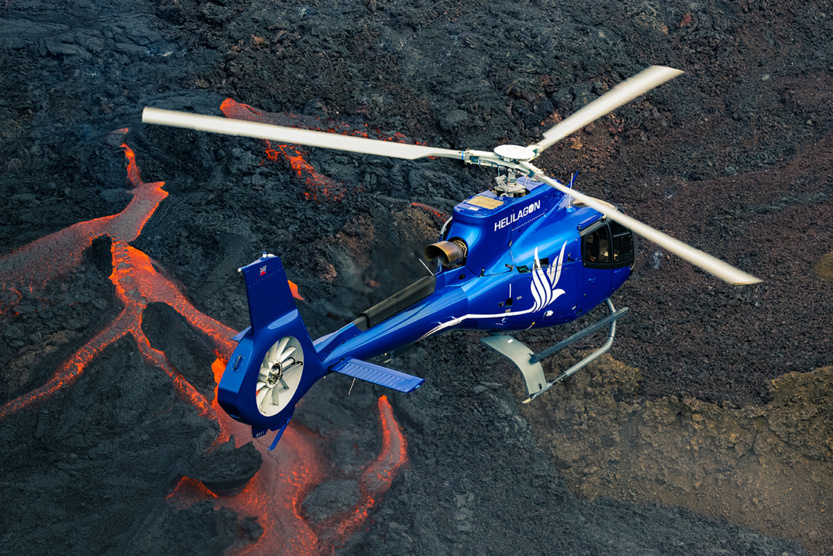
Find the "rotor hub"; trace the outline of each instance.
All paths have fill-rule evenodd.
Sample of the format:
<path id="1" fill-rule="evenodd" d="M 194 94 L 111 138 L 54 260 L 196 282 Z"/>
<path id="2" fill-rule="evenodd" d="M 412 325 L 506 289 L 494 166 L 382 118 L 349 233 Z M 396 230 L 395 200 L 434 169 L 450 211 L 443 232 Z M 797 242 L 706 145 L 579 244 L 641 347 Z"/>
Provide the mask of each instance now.
<path id="1" fill-rule="evenodd" d="M 507 176 L 502 175 L 495 178 L 496 184 L 494 191 L 500 196 L 515 197 L 521 197 L 527 195 L 529 192 L 523 184 L 517 183 L 515 173 L 510 171 Z"/>
<path id="2" fill-rule="evenodd" d="M 274 387 L 284 376 L 285 371 L 295 363 L 294 358 L 290 358 L 284 362 L 276 362 L 271 368 L 265 382 L 269 388 Z"/>
<path id="3" fill-rule="evenodd" d="M 509 162 L 523 162 L 531 160 L 536 157 L 536 151 L 528 147 L 508 144 L 496 147 L 493 151 L 500 159 Z"/>

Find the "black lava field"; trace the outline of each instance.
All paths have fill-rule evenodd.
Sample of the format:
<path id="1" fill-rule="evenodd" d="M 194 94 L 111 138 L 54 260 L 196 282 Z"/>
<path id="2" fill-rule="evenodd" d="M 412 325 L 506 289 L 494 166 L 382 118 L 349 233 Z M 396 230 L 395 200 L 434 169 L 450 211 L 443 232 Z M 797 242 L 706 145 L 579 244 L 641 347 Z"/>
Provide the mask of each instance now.
<path id="1" fill-rule="evenodd" d="M 0 339 L 0 554 L 745 554 L 833 554 L 833 12 L 830 0 L 520 2 L 185 0 L 90 1 L 6 0 L 0 7 Z M 481 344 L 474 332 L 450 332 L 421 342 L 389 366 L 427 379 L 423 387 L 408 396 L 333 374 L 306 395 L 277 451 L 226 416 L 215 401 L 217 381 L 248 318 L 244 286 L 236 270 L 266 251 L 281 256 L 300 311 L 314 338 L 329 333 L 425 274 L 419 259 L 458 202 L 493 185 L 494 171 L 442 159 L 403 161 L 141 124 L 141 110 L 149 106 L 456 149 L 536 143 L 543 132 L 623 80 L 654 63 L 687 72 L 555 144 L 535 163 L 564 183 L 578 170 L 575 188 L 615 204 L 634 217 L 763 279 L 759 285 L 732 288 L 642 240 L 632 278 L 611 299 L 629 309 L 609 355 L 526 406 L 517 369 Z M 586 321 L 517 336 L 539 350 L 577 330 Z M 599 335 L 546 362 L 548 376 L 560 372 L 602 340 Z"/>

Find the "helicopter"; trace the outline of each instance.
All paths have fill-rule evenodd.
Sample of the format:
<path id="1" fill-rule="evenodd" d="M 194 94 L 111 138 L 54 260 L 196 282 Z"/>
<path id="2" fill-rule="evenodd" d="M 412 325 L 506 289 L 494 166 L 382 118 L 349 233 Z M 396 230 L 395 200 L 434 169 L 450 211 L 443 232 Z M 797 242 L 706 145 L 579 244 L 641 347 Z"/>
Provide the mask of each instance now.
<path id="1" fill-rule="evenodd" d="M 231 417 L 252 427 L 254 438 L 278 431 L 269 449 L 274 449 L 291 419 L 297 403 L 319 379 L 334 372 L 407 393 L 418 389 L 425 380 L 367 360 L 381 355 L 385 364 L 414 344 L 439 333 L 454 329 L 474 329 L 489 333 L 480 340 L 513 362 L 521 372 L 531 401 L 606 352 L 614 341 L 617 320 L 627 312 L 627 308 L 617 310 L 609 298 L 632 274 L 636 248 L 634 234 L 643 237 L 733 285 L 755 284 L 761 280 L 618 211 L 613 205 L 573 190 L 575 176 L 567 186 L 548 176 L 531 162 L 553 144 L 633 99 L 683 73 L 670 67 L 652 66 L 621 83 L 545 132 L 542 140 L 529 146 L 501 145 L 490 151 L 449 149 L 399 143 L 146 107 L 142 122 L 409 160 L 427 157 L 450 158 L 467 163 L 506 170 L 493 187 L 458 203 L 440 231 L 440 240 L 424 248 L 425 259 L 436 264 L 436 270 L 368 310 L 338 330 L 313 340 L 300 316 L 280 257 L 264 252 L 261 258 L 239 269 L 245 281 L 251 325 L 233 338 L 237 344 L 218 385 L 218 402 Z M 609 315 L 537 354 L 507 332 L 555 326 L 575 320 L 602 303 Z M 608 339 L 601 347 L 552 380 L 547 382 L 541 360 L 608 325 Z"/>

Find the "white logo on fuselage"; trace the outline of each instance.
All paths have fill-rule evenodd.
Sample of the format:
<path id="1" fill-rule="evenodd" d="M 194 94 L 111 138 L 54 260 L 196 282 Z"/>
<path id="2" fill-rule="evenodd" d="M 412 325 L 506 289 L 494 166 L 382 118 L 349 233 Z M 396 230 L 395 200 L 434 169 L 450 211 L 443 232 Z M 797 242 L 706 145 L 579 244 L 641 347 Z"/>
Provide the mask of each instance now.
<path id="1" fill-rule="evenodd" d="M 551 304 L 559 297 L 565 293 L 565 291 L 557 287 L 560 279 L 566 245 L 565 242 L 557 259 L 546 271 L 542 268 L 538 255 L 538 248 L 535 249 L 534 258 L 534 267 L 532 275 L 532 280 L 531 293 L 535 302 L 533 308 L 533 312 L 536 312 Z"/>
<path id="2" fill-rule="evenodd" d="M 415 341 L 419 341 L 437 332 L 457 325 L 467 319 L 504 319 L 533 313 L 540 311 L 554 302 L 566 292 L 562 289 L 557 287 L 560 279 L 567 244 L 566 240 L 556 260 L 545 270 L 542 266 L 538 254 L 537 247 L 534 252 L 533 269 L 531 275 L 531 294 L 533 298 L 533 305 L 525 310 L 514 312 L 507 312 L 492 314 L 467 314 L 459 317 L 455 317 L 444 323 L 439 324 Z"/>
<path id="3" fill-rule="evenodd" d="M 501 229 L 508 225 L 513 223 L 539 209 L 542 202 L 539 200 L 528 205 L 507 217 L 505 217 L 499 221 L 495 222 L 494 231 Z"/>

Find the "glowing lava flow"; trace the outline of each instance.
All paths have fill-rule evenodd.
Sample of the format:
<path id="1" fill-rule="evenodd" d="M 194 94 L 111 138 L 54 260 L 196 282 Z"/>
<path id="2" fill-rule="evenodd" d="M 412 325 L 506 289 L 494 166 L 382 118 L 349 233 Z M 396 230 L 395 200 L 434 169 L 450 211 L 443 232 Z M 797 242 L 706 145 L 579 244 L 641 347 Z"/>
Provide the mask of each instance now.
<path id="1" fill-rule="evenodd" d="M 120 338 L 131 335 L 144 359 L 167 374 L 184 400 L 198 408 L 201 415 L 219 421 L 221 432 L 214 444 L 225 442 L 233 433 L 239 447 L 250 434 L 249 428 L 234 422 L 217 406 L 216 397 L 210 402 L 179 374 L 162 351 L 154 349 L 142 329 L 142 315 L 149 303 L 159 302 L 168 304 L 212 341 L 218 358 L 212 368 L 217 382 L 234 347 L 230 339 L 234 331 L 197 310 L 174 284 L 157 271 L 150 257 L 128 244 L 138 236 L 167 193 L 162 190 L 163 182 L 144 183 L 141 179 L 133 151 L 126 144 L 122 144 L 128 163 L 127 173 L 134 197 L 125 209 L 117 214 L 79 223 L 30 243 L 0 258 L 0 271 L 3 277 L 0 287 L 0 324 L 14 318 L 6 313 L 20 303 L 23 288 L 36 294 L 46 285 L 67 275 L 80 264 L 84 252 L 96 237 L 106 235 L 111 238 L 112 270 L 109 279 L 114 284 L 116 296 L 123 308 L 115 318 L 66 360 L 46 383 L 0 407 L 0 419 L 47 399 L 57 391 L 73 384 L 97 355 Z M 275 452 L 266 450 L 267 440 L 260 439 L 254 443 L 263 456 L 263 466 L 242 492 L 234 497 L 217 497 L 198 482 L 185 477 L 168 498 L 174 503 L 187 505 L 195 500 L 213 498 L 217 507 L 230 507 L 243 516 L 256 516 L 265 533 L 257 542 L 243 548 L 241 552 L 311 554 L 330 550 L 364 522 L 368 511 L 390 485 L 390 479 L 407 460 L 402 434 L 386 401 L 380 400 L 380 416 L 383 432 L 383 448 L 377 460 L 369 464 L 359 481 L 362 497 L 357 508 L 335 524 L 313 528 L 303 517 L 301 507 L 302 500 L 315 486 L 328 479 L 320 451 L 320 439 L 299 427 L 290 427 Z M 302 300 L 296 286 L 290 282 L 293 295 Z"/>
<path id="2" fill-rule="evenodd" d="M 284 126 L 316 130 L 404 143 L 413 143 L 400 133 L 387 134 L 367 128 L 366 123 L 360 131 L 347 124 L 330 121 L 322 121 L 318 118 L 284 113 L 272 113 L 259 110 L 229 98 L 221 104 L 221 109 L 226 117 Z M 275 162 L 282 155 L 289 163 L 296 176 L 306 184 L 308 190 L 304 194 L 305 198 L 319 203 L 340 201 L 351 188 L 347 183 L 334 180 L 318 172 L 305 160 L 306 153 L 294 145 L 278 145 L 274 149 L 269 141 L 265 141 L 267 158 Z"/>
<path id="3" fill-rule="evenodd" d="M 382 446 L 379 458 L 365 469 L 360 480 L 361 499 L 357 507 L 334 517 L 328 523 L 335 528 L 341 536 L 345 537 L 357 530 L 365 521 L 369 511 L 375 504 L 379 496 L 389 488 L 399 468 L 407 462 L 407 442 L 400 428 L 393 415 L 393 410 L 385 395 L 378 399 L 378 407 L 380 415 L 380 424 L 382 435 Z M 321 531 L 322 538 L 328 531 Z"/>
<path id="4" fill-rule="evenodd" d="M 227 507 L 244 516 L 258 516 L 258 523 L 264 530 L 263 536 L 254 544 L 233 549 L 231 554 L 319 554 L 331 552 L 334 547 L 340 546 L 366 522 L 370 511 L 389 488 L 399 469 L 407 463 L 407 443 L 385 396 L 378 400 L 382 446 L 378 457 L 363 470 L 357 480 L 360 498 L 356 506 L 333 516 L 316 525 L 309 525 L 303 516 L 302 504 L 307 494 L 326 479 L 319 452 L 324 441 L 301 427 L 289 427 L 275 451 L 268 451 L 269 439 L 258 439 L 253 442 L 263 457 L 263 466 L 241 493 L 233 497 L 219 497 L 197 481 L 185 477 L 169 497 L 172 503 L 185 508 L 196 501 L 211 500 L 217 508 Z M 236 435 L 249 431 L 237 423 L 228 422 Z"/>
<path id="5" fill-rule="evenodd" d="M 159 204 L 169 194 L 162 190 L 163 182 L 142 183 L 133 151 L 122 143 L 128 162 L 128 178 L 133 187 L 133 198 L 125 209 L 117 214 L 79 223 L 39 239 L 0 258 L 0 273 L 2 277 L 2 291 L 14 293 L 11 299 L 6 294 L 0 303 L 0 316 L 4 315 L 8 308 L 20 301 L 22 288 L 34 291 L 43 288 L 46 284 L 66 275 L 80 263 L 84 250 L 88 248 L 96 237 L 107 235 L 115 242 L 127 243 L 136 239 Z M 120 130 L 121 135 L 128 130 Z"/>
<path id="6" fill-rule="evenodd" d="M 47 398 L 60 389 L 73 383 L 97 354 L 128 333 L 133 336 L 143 357 L 149 362 L 161 368 L 170 376 L 181 395 L 198 408 L 203 416 L 213 415 L 210 404 L 172 367 L 163 352 L 153 349 L 141 328 L 141 315 L 149 302 L 164 302 L 177 310 L 190 324 L 210 337 L 218 354 L 229 356 L 234 349 L 230 339 L 234 331 L 201 313 L 192 306 L 173 283 L 156 271 L 150 258 L 127 243 L 139 237 L 143 228 L 167 193 L 162 190 L 163 182 L 142 183 L 133 151 L 122 143 L 128 162 L 128 178 L 132 186 L 133 199 L 123 211 L 117 214 L 79 223 L 35 241 L 0 259 L 0 266 L 5 278 L 3 286 L 19 292 L 21 284 L 26 283 L 33 292 L 66 274 L 78 265 L 84 252 L 96 237 L 107 235 L 112 239 L 111 248 L 113 268 L 110 278 L 123 309 L 117 317 L 65 361 L 50 380 L 40 387 L 5 404 L 0 410 L 0 418 Z"/>

